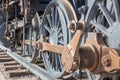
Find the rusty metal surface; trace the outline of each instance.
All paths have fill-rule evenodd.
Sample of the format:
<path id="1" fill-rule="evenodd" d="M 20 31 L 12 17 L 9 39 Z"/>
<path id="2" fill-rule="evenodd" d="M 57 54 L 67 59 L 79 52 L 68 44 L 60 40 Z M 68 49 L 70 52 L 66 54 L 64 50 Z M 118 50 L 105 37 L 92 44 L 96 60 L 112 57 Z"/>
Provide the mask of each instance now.
<path id="1" fill-rule="evenodd" d="M 78 22 L 82 25 L 76 25 L 76 23 L 72 23 L 69 28 L 74 31 L 75 31 L 75 33 L 69 44 L 66 46 L 62 46 L 50 44 L 44 41 L 45 36 L 42 36 L 41 39 L 36 42 L 32 42 L 35 47 L 40 50 L 44 51 L 48 51 L 57 53 L 62 55 L 62 64 L 64 64 L 65 70 L 67 72 L 72 73 L 70 72 L 74 71 L 79 68 L 85 68 L 92 72 L 93 74 L 97 74 L 103 72 L 109 72 L 114 71 L 119 69 L 119 56 L 119 51 L 117 51 L 114 49 L 107 47 L 104 42 L 101 35 L 96 33 L 90 33 L 88 34 L 88 38 L 86 40 L 85 45 L 79 49 L 79 45 L 82 38 L 82 36 L 85 30 L 85 23 L 82 22 L 82 21 Z M 111 63 L 111 60 L 117 62 L 118 62 L 118 63 Z M 28 41 L 25 41 L 26 44 L 29 44 Z M 83 31 L 83 33 L 80 32 Z M 109 57 L 106 57 L 107 56 Z"/>
<path id="2" fill-rule="evenodd" d="M 35 43 L 36 42 L 33 42 L 33 46 L 35 46 L 36 43 L 36 48 L 42 50 L 43 51 L 47 51 L 54 52 L 60 54 L 62 54 L 62 63 L 64 64 L 66 72 L 71 72 L 69 71 L 73 69 L 72 68 L 76 70 L 77 68 L 76 67 L 78 66 L 79 60 L 79 53 L 78 55 L 79 51 L 79 45 L 80 43 L 85 30 L 85 25 L 84 21 L 80 21 L 78 22 L 82 25 L 77 25 L 77 27 L 82 27 L 81 28 L 81 32 L 79 29 L 80 28 L 77 28 L 77 30 L 73 37 L 68 45 L 64 47 L 64 46 L 50 44 L 46 42 L 44 42 L 44 39 L 42 35 L 41 40 L 39 40 Z M 29 41 L 25 41 L 26 44 L 29 44 L 27 42 Z"/>

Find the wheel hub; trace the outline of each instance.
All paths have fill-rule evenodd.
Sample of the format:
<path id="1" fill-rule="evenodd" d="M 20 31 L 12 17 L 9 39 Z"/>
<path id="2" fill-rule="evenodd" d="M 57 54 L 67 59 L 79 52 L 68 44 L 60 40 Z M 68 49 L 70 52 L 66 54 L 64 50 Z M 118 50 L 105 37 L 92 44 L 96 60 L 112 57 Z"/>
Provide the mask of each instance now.
<path id="1" fill-rule="evenodd" d="M 107 30 L 111 33 L 110 34 L 107 39 L 107 42 L 110 47 L 115 48 L 120 50 L 120 37 L 118 37 L 118 34 L 120 34 L 120 25 L 119 27 L 120 23 L 116 22 L 115 22 L 112 27 L 111 27 Z"/>
<path id="2" fill-rule="evenodd" d="M 58 32 L 57 31 L 53 29 L 50 34 L 49 42 L 53 44 L 58 44 Z"/>

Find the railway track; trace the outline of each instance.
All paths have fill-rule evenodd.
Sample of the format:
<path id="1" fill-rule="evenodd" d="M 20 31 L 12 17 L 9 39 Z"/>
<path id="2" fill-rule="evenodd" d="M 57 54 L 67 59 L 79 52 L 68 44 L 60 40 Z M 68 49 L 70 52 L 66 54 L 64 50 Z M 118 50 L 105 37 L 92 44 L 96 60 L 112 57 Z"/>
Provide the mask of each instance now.
<path id="1" fill-rule="evenodd" d="M 0 64 L 1 72 L 4 76 L 6 80 L 40 80 L 56 80 L 57 78 L 71 80 L 79 80 L 77 79 L 84 80 L 120 80 L 120 38 L 118 34 L 120 34 L 120 0 L 0 0 L 0 45 L 1 50 L 0 55 Z M 22 53 L 17 47 L 23 47 Z M 11 51 L 16 50 L 13 52 Z"/>
<path id="2" fill-rule="evenodd" d="M 55 80 L 55 78 L 51 76 L 49 72 L 47 72 L 44 68 L 43 62 L 42 61 L 38 62 L 35 64 L 27 62 L 22 56 L 21 58 L 22 54 L 22 51 L 21 53 L 20 49 L 15 52 L 11 52 L 11 50 L 1 45 L 0 46 L 0 68 L 1 68 L 0 70 L 1 72 L 4 76 L 6 80 L 42 80 L 40 79 L 45 80 Z"/>
<path id="3" fill-rule="evenodd" d="M 19 62 L 14 61 L 14 59 L 13 59 L 9 56 L 7 54 L 6 55 L 4 51 L 1 51 L 0 55 L 1 55 L 0 59 L 1 65 L 0 63 L 1 71 L 1 72 L 4 76 L 6 80 L 22 80 L 20 79 L 25 78 L 31 80 L 40 80 L 38 79 L 37 78 L 37 77 L 29 71 L 27 70 L 25 70 L 27 69 L 18 63 Z"/>

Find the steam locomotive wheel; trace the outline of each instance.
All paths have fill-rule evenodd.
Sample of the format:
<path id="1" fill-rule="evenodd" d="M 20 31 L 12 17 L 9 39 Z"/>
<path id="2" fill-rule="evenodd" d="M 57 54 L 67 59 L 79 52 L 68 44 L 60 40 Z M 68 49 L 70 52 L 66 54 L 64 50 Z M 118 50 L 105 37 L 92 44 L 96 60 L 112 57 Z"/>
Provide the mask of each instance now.
<path id="1" fill-rule="evenodd" d="M 34 64 L 37 60 L 37 58 L 39 51 L 36 49 L 35 49 L 34 45 L 33 47 L 31 41 L 36 41 L 35 35 L 37 34 L 33 31 L 34 32 L 30 32 L 26 33 L 30 35 L 27 35 L 30 37 L 28 37 L 30 45 L 25 45 L 25 53 L 24 58 L 29 62 L 33 62 Z M 32 36 L 31 37 L 31 35 L 32 35 Z"/>
<path id="2" fill-rule="evenodd" d="M 28 61 L 31 62 L 36 63 L 38 58 L 39 50 L 38 50 L 33 46 L 32 45 L 32 41 L 37 41 L 38 39 L 39 29 L 40 21 L 38 13 L 36 13 L 36 14 L 32 20 L 32 24 L 31 28 L 26 29 L 25 33 L 26 31 L 26 39 L 28 39 L 30 44 L 31 45 L 25 45 L 25 54 L 24 58 Z"/>
<path id="3" fill-rule="evenodd" d="M 71 35 L 67 27 L 67 25 L 69 21 L 69 20 L 76 19 L 73 14 L 74 13 L 68 14 L 72 16 L 71 18 L 67 15 L 67 11 L 68 9 L 70 13 L 70 11 L 72 12 L 70 8 L 69 10 L 70 3 L 67 7 L 69 7 L 69 8 L 66 9 L 66 5 L 65 7 L 63 4 L 59 1 L 61 0 L 55 0 L 57 1 L 53 1 L 49 4 L 48 5 L 45 11 L 43 18 L 42 25 L 40 27 L 40 35 L 45 35 L 46 37 L 46 41 L 49 43 L 59 45 L 66 45 L 69 41 L 71 37 Z M 61 55 L 55 53 L 49 52 L 45 51 L 47 52 L 41 52 L 42 54 L 43 60 L 46 68 L 50 73 L 51 74 L 55 77 L 59 77 L 63 75 L 65 71 L 64 70 L 64 66 L 61 61 Z M 68 2 L 67 0 L 66 2 Z"/>
<path id="4" fill-rule="evenodd" d="M 104 39 L 107 46 L 120 50 L 120 37 L 116 34 L 119 34 L 120 32 L 120 26 L 119 28 L 120 20 L 120 0 L 95 0 L 89 8 L 87 13 L 86 20 L 88 27 L 88 31 L 92 31 L 96 30 L 95 32 L 102 32 L 103 34 Z M 113 77 L 112 75 L 107 77 L 107 74 L 106 77 L 103 77 L 104 75 L 101 74 L 101 75 L 103 78 L 100 78 L 104 80 L 105 79 L 112 80 L 110 79 L 114 80 L 118 80 L 118 75 L 117 77 Z M 109 75 L 112 73 L 108 74 Z M 94 27 L 94 30 L 93 29 Z"/>
<path id="5" fill-rule="evenodd" d="M 11 42 L 7 39 L 5 38 L 7 37 L 4 37 L 5 32 L 6 28 L 6 24 L 4 23 L 3 22 L 0 26 L 0 44 L 6 46 L 6 47 L 10 47 L 11 46 Z"/>

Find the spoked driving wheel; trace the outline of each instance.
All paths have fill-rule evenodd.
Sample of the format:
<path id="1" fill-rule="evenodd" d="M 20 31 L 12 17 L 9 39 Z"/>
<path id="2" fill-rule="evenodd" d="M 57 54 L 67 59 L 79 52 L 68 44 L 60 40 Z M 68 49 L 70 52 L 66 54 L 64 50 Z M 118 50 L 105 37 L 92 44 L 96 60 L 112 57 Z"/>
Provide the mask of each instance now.
<path id="1" fill-rule="evenodd" d="M 102 32 L 103 33 L 103 37 L 105 41 L 104 41 L 106 44 L 106 46 L 120 50 L 120 37 L 117 35 L 120 34 L 120 0 L 95 0 L 89 8 L 87 13 L 86 20 L 88 28 L 88 31 Z M 116 78 L 111 76 L 112 77 L 109 77 L 104 79 L 113 80 L 117 80 L 117 76 Z M 101 78 L 101 79 L 105 80 L 102 78 Z"/>
<path id="2" fill-rule="evenodd" d="M 47 7 L 44 14 L 42 22 L 42 25 L 40 27 L 40 35 L 45 35 L 46 37 L 46 41 L 49 43 L 59 45 L 66 45 L 69 41 L 71 37 L 71 35 L 67 27 L 68 23 L 70 19 L 68 15 L 67 14 L 66 7 L 59 1 L 61 0 L 55 0 L 57 1 L 52 1 Z M 62 63 L 61 59 L 61 55 L 55 53 L 49 52 L 45 51 L 47 52 L 41 52 L 42 54 L 43 60 L 46 68 L 50 73 L 51 74 L 55 77 L 59 77 L 63 75 L 64 71 L 64 65 Z M 72 15 L 71 19 L 75 19 L 73 15 L 73 13 L 71 13 L 71 17 Z M 68 10 L 70 11 L 69 8 Z"/>
<path id="3" fill-rule="evenodd" d="M 27 28 L 26 28 L 25 32 L 25 36 L 28 41 L 29 45 L 25 44 L 25 50 L 24 57 L 27 61 L 35 63 L 37 60 L 39 52 L 40 51 L 36 49 L 35 46 L 32 45 L 32 41 L 37 41 L 38 39 L 39 34 L 38 36 L 39 32 L 39 28 L 40 22 L 39 16 L 36 12 L 36 14 L 32 20 L 32 24 L 31 27 Z"/>

